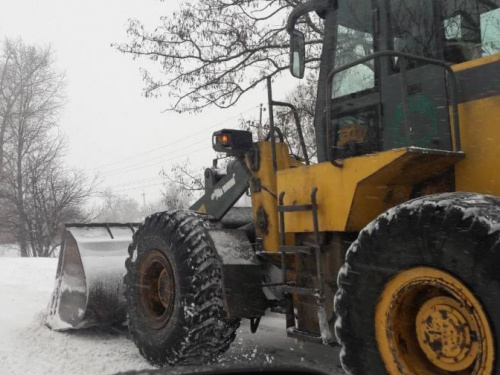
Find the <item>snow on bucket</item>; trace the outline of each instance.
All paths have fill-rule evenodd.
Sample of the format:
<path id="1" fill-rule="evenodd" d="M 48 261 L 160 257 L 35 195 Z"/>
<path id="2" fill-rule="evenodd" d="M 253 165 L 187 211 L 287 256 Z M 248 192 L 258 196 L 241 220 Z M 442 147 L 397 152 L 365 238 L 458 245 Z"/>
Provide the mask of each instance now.
<path id="1" fill-rule="evenodd" d="M 120 324 L 126 320 L 126 315 L 123 279 L 125 272 L 125 260 L 128 255 L 127 249 L 138 224 L 67 224 L 65 230 L 63 243 L 59 256 L 55 285 L 48 311 L 46 324 L 53 330 L 79 329 L 99 325 Z"/>

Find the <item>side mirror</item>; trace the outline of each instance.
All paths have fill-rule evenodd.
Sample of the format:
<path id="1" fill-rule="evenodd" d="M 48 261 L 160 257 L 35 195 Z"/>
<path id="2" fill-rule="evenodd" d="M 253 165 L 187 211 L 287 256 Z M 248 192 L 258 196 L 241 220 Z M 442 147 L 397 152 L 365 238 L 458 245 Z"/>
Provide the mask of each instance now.
<path id="1" fill-rule="evenodd" d="M 290 70 L 292 75 L 297 78 L 301 79 L 304 77 L 305 63 L 305 38 L 303 33 L 299 31 L 294 29 L 290 34 Z"/>

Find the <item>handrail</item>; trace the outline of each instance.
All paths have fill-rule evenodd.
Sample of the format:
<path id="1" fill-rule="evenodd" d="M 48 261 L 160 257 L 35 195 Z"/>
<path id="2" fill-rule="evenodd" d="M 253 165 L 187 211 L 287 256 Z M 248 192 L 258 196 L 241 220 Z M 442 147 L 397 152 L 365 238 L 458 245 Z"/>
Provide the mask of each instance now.
<path id="1" fill-rule="evenodd" d="M 277 161 L 276 149 L 275 130 L 273 108 L 272 101 L 273 103 L 272 94 L 272 83 L 271 76 L 266 77 L 267 84 L 268 100 L 269 114 L 270 136 L 271 144 L 272 160 L 273 170 L 275 174 L 278 170 Z"/>
<path id="2" fill-rule="evenodd" d="M 299 139 L 306 165 L 310 165 L 310 162 L 304 138 L 300 121 L 300 117 L 299 117 L 297 108 L 292 104 L 290 103 L 275 101 L 273 101 L 273 106 L 280 106 L 289 108 L 291 110 L 294 117 L 295 122 Z"/>
<path id="3" fill-rule="evenodd" d="M 271 141 L 273 161 L 273 169 L 276 173 L 277 169 L 277 163 L 275 139 L 275 133 L 277 132 L 283 142 L 283 135 L 280 136 L 281 131 L 275 126 L 274 122 L 273 107 L 276 106 L 280 106 L 290 108 L 294 117 L 295 122 L 300 143 L 306 164 L 306 165 L 310 165 L 310 162 L 305 143 L 298 113 L 297 108 L 293 105 L 289 103 L 284 102 L 274 101 L 272 97 L 272 86 L 271 78 L 269 75 L 267 78 L 268 101 L 269 111 L 269 115 L 270 131 L 268 135 Z"/>
<path id="4" fill-rule="evenodd" d="M 284 141 L 284 137 L 282 132 L 279 128 L 275 127 L 274 126 L 274 131 L 278 136 L 280 142 L 283 143 Z M 267 135 L 264 137 L 264 141 L 270 141 L 271 137 L 271 131 L 269 131 Z"/>
<path id="5" fill-rule="evenodd" d="M 409 54 L 391 50 L 380 51 L 334 69 L 330 71 L 327 77 L 326 104 L 326 130 L 330 129 L 331 125 L 331 109 L 332 105 L 331 100 L 332 86 L 334 75 L 358 65 L 363 64 L 371 60 L 375 60 L 384 57 L 397 57 L 403 60 L 413 60 L 443 67 L 449 73 L 450 83 L 450 97 L 452 106 L 454 134 L 454 151 L 461 151 L 460 130 L 458 114 L 457 93 L 457 82 L 455 74 L 451 67 L 451 65 L 443 61 Z M 408 125 L 408 109 L 406 76 L 407 72 L 403 64 L 401 64 L 401 83 L 403 91 L 403 98 L 405 125 L 407 141 L 410 144 Z M 341 163 L 333 161 L 331 157 L 330 137 L 327 136 L 327 152 L 328 158 L 335 166 L 342 167 Z"/>

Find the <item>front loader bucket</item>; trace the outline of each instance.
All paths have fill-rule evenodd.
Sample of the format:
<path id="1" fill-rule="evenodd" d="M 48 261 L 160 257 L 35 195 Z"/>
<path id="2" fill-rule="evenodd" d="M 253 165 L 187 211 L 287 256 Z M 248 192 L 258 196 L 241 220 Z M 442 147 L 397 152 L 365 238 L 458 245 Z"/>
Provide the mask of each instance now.
<path id="1" fill-rule="evenodd" d="M 48 311 L 47 324 L 53 330 L 79 329 L 97 325 L 122 323 L 126 320 L 125 301 L 123 293 L 123 279 L 125 272 L 125 260 L 128 254 L 127 249 L 138 224 L 70 224 L 66 226 L 58 262 L 55 285 Z"/>

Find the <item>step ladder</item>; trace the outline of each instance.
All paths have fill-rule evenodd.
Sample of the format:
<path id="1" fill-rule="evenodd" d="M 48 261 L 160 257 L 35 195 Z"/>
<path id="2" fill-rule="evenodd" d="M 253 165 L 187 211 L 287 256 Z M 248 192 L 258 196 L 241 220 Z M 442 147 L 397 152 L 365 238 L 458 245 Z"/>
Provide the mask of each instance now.
<path id="1" fill-rule="evenodd" d="M 279 201 L 278 210 L 280 222 L 280 246 L 282 278 L 283 290 L 285 294 L 285 304 L 286 316 L 287 336 L 305 341 L 311 341 L 325 344 L 329 344 L 333 341 L 328 322 L 325 304 L 324 285 L 323 271 L 322 270 L 321 247 L 318 223 L 318 207 L 316 199 L 318 188 L 314 186 L 311 193 L 311 204 L 301 205 L 284 205 L 284 200 L 285 192 L 279 193 Z M 290 212 L 299 212 L 302 211 L 311 212 L 312 216 L 314 233 L 314 243 L 309 246 L 290 246 L 285 244 L 285 213 Z M 296 285 L 294 281 L 287 280 L 287 272 L 286 259 L 287 255 L 295 255 L 302 254 L 311 256 L 315 256 L 319 288 L 308 288 Z M 306 295 L 315 297 L 317 302 L 318 319 L 320 331 L 320 335 L 315 334 L 301 330 L 296 327 L 293 300 L 293 295 Z"/>

